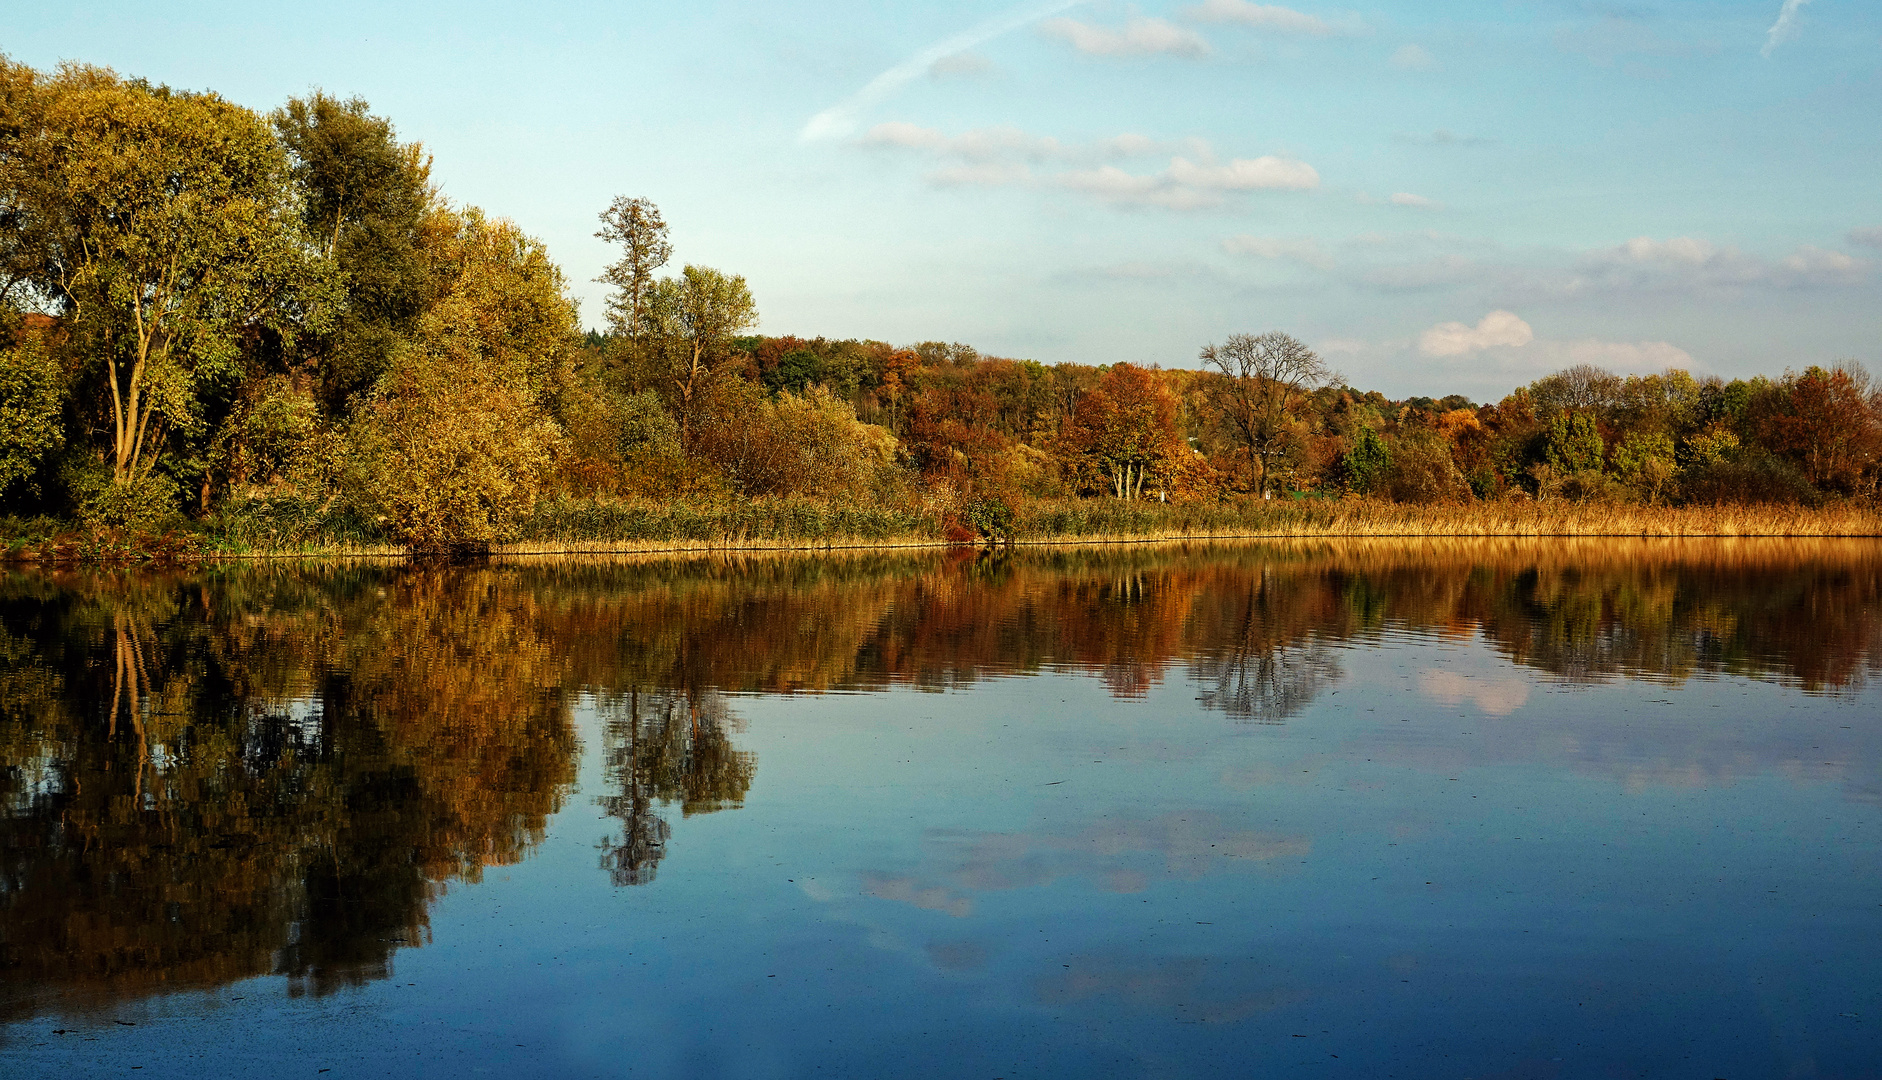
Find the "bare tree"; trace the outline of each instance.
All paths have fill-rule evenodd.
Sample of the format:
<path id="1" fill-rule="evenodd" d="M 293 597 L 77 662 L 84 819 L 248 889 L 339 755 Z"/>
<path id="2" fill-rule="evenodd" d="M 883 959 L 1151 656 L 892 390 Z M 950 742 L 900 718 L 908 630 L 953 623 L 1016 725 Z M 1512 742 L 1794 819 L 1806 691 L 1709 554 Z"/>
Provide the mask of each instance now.
<path id="1" fill-rule="evenodd" d="M 1302 396 L 1341 379 L 1313 350 L 1285 333 L 1274 331 L 1259 335 L 1233 334 L 1220 346 L 1212 344 L 1201 349 L 1200 360 L 1224 376 L 1212 392 L 1213 405 L 1236 438 L 1248 449 L 1256 465 L 1259 489 L 1267 493 L 1273 457 L 1283 452 L 1292 436 L 1289 413 Z"/>
<path id="2" fill-rule="evenodd" d="M 630 338 L 638 337 L 647 322 L 648 303 L 655 284 L 654 273 L 669 262 L 673 250 L 667 238 L 667 227 L 656 205 L 648 199 L 618 196 L 600 216 L 603 227 L 595 235 L 602 239 L 623 245 L 623 257 L 608 266 L 596 281 L 613 286 L 616 291 L 607 298 L 607 317 L 612 330 Z"/>

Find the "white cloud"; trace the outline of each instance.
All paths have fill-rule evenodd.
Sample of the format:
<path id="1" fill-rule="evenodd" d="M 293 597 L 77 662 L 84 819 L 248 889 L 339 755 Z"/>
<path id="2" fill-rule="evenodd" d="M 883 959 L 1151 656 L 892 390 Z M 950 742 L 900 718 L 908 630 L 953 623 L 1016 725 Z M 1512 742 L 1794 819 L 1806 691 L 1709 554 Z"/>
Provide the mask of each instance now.
<path id="1" fill-rule="evenodd" d="M 929 174 L 928 180 L 937 186 L 946 187 L 980 186 L 987 187 L 1011 186 L 1029 183 L 1033 178 L 1033 172 L 1025 165 L 996 162 L 945 167 Z"/>
<path id="2" fill-rule="evenodd" d="M 1067 156 L 1068 148 L 1052 137 L 1031 135 L 1019 129 L 1005 126 L 970 130 L 955 136 L 902 121 L 893 121 L 875 125 L 858 142 L 867 147 L 924 151 L 976 161 L 987 161 L 1016 158 L 1039 161 Z"/>
<path id="3" fill-rule="evenodd" d="M 1423 145 L 1447 147 L 1477 147 L 1498 145 L 1499 140 L 1490 137 L 1464 135 L 1445 129 L 1437 129 L 1427 136 L 1411 135 L 1400 137 L 1405 141 Z"/>
<path id="4" fill-rule="evenodd" d="M 1460 356 L 1499 346 L 1522 347 L 1534 340 L 1533 330 L 1525 321 L 1509 311 L 1497 310 L 1485 315 L 1474 328 L 1460 322 L 1441 323 L 1425 331 L 1420 337 L 1418 346 L 1420 353 L 1428 357 Z"/>
<path id="5" fill-rule="evenodd" d="M 1117 29 L 1080 22 L 1069 18 L 1053 19 L 1041 25 L 1041 32 L 1065 40 L 1080 52 L 1094 55 L 1117 57 L 1135 57 L 1155 55 L 1171 55 L 1192 58 L 1206 57 L 1211 51 L 1207 41 L 1194 32 L 1177 26 L 1159 18 L 1138 16 L 1130 18 L 1123 27 Z"/>
<path id="6" fill-rule="evenodd" d="M 1304 162 L 1270 156 L 1253 159 L 1236 159 L 1223 164 L 1193 162 L 1180 156 L 1172 159 L 1169 167 L 1156 175 L 1135 174 L 1109 165 L 1092 170 L 1066 173 L 1056 178 L 1059 185 L 1084 192 L 1100 200 L 1119 205 L 1147 205 L 1179 210 L 1209 209 L 1224 203 L 1224 193 L 1260 190 L 1303 190 L 1319 186 L 1318 172 Z"/>
<path id="7" fill-rule="evenodd" d="M 1868 263 L 1844 253 L 1805 244 L 1777 264 L 1781 269 L 1799 278 L 1817 282 L 1857 281 L 1864 276 Z"/>
<path id="8" fill-rule="evenodd" d="M 1867 227 L 1853 229 L 1845 236 L 1848 242 L 1856 245 L 1882 249 L 1882 227 Z"/>
<path id="9" fill-rule="evenodd" d="M 1208 143 L 1201 139 L 1159 140 L 1135 133 L 1124 133 L 1082 145 L 1065 143 L 1049 136 L 1034 135 L 1010 126 L 970 129 L 955 136 L 904 121 L 889 121 L 874 126 L 856 142 L 866 148 L 922 152 L 972 161 L 1021 160 L 1034 162 L 1059 161 L 1090 164 L 1167 154 L 1181 154 L 1208 160 L 1214 155 Z"/>
<path id="10" fill-rule="evenodd" d="M 1226 194 L 1264 190 L 1303 190 L 1318 187 L 1321 178 L 1311 165 L 1294 159 L 1269 155 L 1219 162 L 1206 142 L 1193 139 L 1165 142 L 1129 133 L 1078 146 L 1009 127 L 976 129 L 954 135 L 899 120 L 876 125 L 856 142 L 863 147 L 913 152 L 963 163 L 931 173 L 928 179 L 941 186 L 1008 186 L 1038 184 L 1084 192 L 1102 201 L 1119 205 L 1148 205 L 1183 210 L 1203 209 L 1223 204 Z M 1167 168 L 1152 174 L 1131 172 L 1107 162 L 1172 152 Z M 1034 171 L 1026 166 L 1048 163 L 1092 166 L 1055 173 Z"/>
<path id="11" fill-rule="evenodd" d="M 1414 43 L 1407 43 L 1396 50 L 1388 61 L 1393 67 L 1410 71 L 1432 71 L 1439 68 L 1439 63 L 1433 55 L 1421 46 Z"/>
<path id="12" fill-rule="evenodd" d="M 1440 204 L 1435 201 L 1426 197 L 1406 192 L 1399 192 L 1391 195 L 1388 200 L 1391 205 L 1402 207 L 1418 209 L 1438 209 Z"/>
<path id="13" fill-rule="evenodd" d="M 928 46 L 880 74 L 848 98 L 810 118 L 799 132 L 799 141 L 804 143 L 843 138 L 853 133 L 866 109 L 892 96 L 904 86 L 930 72 L 937 63 L 1026 25 L 1074 6 L 1082 0 L 1046 0 L 1042 3 L 1024 4 Z"/>
<path id="14" fill-rule="evenodd" d="M 1253 159 L 1235 159 L 1225 164 L 1195 163 L 1184 157 L 1173 158 L 1166 174 L 1171 181 L 1182 186 L 1213 190 L 1240 191 L 1268 189 L 1291 190 L 1306 190 L 1319 186 L 1319 175 L 1309 164 L 1296 160 L 1266 155 Z"/>
<path id="15" fill-rule="evenodd" d="M 1800 9 L 1811 0 L 1784 0 L 1777 18 L 1767 33 L 1767 40 L 1761 51 L 1761 55 L 1769 57 L 1776 47 L 1796 35 Z"/>
<path id="16" fill-rule="evenodd" d="M 1223 249 L 1232 254 L 1247 255 L 1270 260 L 1286 260 L 1321 269 L 1333 267 L 1333 259 L 1312 238 L 1285 238 L 1240 235 L 1230 237 L 1223 242 Z"/>
<path id="17" fill-rule="evenodd" d="M 928 73 L 931 77 L 940 78 L 956 77 L 967 78 L 983 77 L 994 73 L 995 65 L 985 56 L 969 51 L 963 51 L 939 58 L 929 65 Z"/>
<path id="18" fill-rule="evenodd" d="M 1148 205 L 1177 210 L 1200 210 L 1220 205 L 1223 201 L 1220 193 L 1176 186 L 1167 182 L 1162 176 L 1132 174 L 1114 166 L 1103 166 L 1093 170 L 1064 173 L 1055 179 L 1061 186 L 1088 194 L 1101 201 L 1121 205 Z"/>
<path id="19" fill-rule="evenodd" d="M 1444 322 L 1425 331 L 1418 340 L 1418 352 L 1429 358 L 1472 357 L 1489 350 L 1496 350 L 1495 357 L 1505 367 L 1519 367 L 1531 370 L 1554 370 L 1582 363 L 1625 372 L 1661 371 L 1672 366 L 1689 370 L 1697 366 L 1690 353 L 1665 341 L 1622 342 L 1591 338 L 1564 341 L 1537 338 L 1530 325 L 1509 310 L 1491 311 L 1473 327 L 1460 322 Z"/>
<path id="20" fill-rule="evenodd" d="M 1538 341 L 1527 351 L 1533 363 L 1553 370 L 1581 364 L 1587 364 L 1624 373 L 1652 372 L 1675 368 L 1691 371 L 1699 365 L 1686 350 L 1663 341 L 1621 342 L 1587 338 L 1570 341 Z"/>
<path id="21" fill-rule="evenodd" d="M 1742 286 L 1811 287 L 1857 284 L 1867 278 L 1871 263 L 1847 254 L 1805 244 L 1789 255 L 1769 262 L 1730 246 L 1721 246 L 1701 238 L 1675 237 L 1664 240 L 1638 236 L 1616 247 L 1588 254 L 1581 260 L 1579 276 L 1569 285 L 1570 292 L 1589 287 L 1665 290 Z"/>
<path id="22" fill-rule="evenodd" d="M 1676 237 L 1663 241 L 1648 237 L 1637 237 L 1627 241 L 1614 253 L 1617 260 L 1646 264 L 1655 263 L 1701 266 L 1716 262 L 1735 253 L 1721 251 L 1709 242 L 1691 237 Z"/>
<path id="23" fill-rule="evenodd" d="M 938 130 L 926 128 L 905 121 L 892 121 L 878 124 L 862 137 L 860 141 L 864 146 L 916 149 L 938 149 L 948 141 L 948 137 Z"/>
<path id="24" fill-rule="evenodd" d="M 1332 35 L 1340 31 L 1323 19 L 1281 6 L 1255 4 L 1244 0 L 1205 0 L 1201 4 L 1183 10 L 1181 14 L 1192 21 L 1236 24 L 1276 32 L 1320 36 Z"/>

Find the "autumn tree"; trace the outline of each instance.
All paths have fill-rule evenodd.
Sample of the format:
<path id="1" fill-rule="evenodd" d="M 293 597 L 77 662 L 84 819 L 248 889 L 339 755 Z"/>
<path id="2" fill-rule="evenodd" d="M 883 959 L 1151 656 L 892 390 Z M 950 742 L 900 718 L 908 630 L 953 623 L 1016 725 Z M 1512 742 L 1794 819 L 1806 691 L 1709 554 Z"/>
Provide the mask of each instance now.
<path id="1" fill-rule="evenodd" d="M 1862 489 L 1882 457 L 1882 415 L 1878 415 L 1866 371 L 1851 362 L 1827 369 L 1813 365 L 1801 373 L 1788 373 L 1785 379 L 1754 398 L 1749 409 L 1749 423 L 1757 439 L 1769 450 L 1794 462 L 1815 488 L 1852 493 Z"/>
<path id="2" fill-rule="evenodd" d="M 608 265 L 596 281 L 614 287 L 606 301 L 606 314 L 611 331 L 630 339 L 636 338 L 648 327 L 651 301 L 656 284 L 655 273 L 667 264 L 672 255 L 667 226 L 657 206 L 649 199 L 619 196 L 599 215 L 602 227 L 595 235 L 601 239 L 621 245 L 622 258 Z"/>
<path id="3" fill-rule="evenodd" d="M 1268 492 L 1274 460 L 1296 436 L 1289 415 L 1308 392 L 1339 381 L 1339 376 L 1310 348 L 1283 332 L 1270 332 L 1259 335 L 1233 334 L 1221 345 L 1204 346 L 1199 358 L 1223 377 L 1212 384 L 1212 406 L 1255 465 L 1257 491 Z"/>
<path id="4" fill-rule="evenodd" d="M 1146 478 L 1157 475 L 1167 483 L 1174 466 L 1186 452 L 1176 426 L 1176 401 L 1155 373 L 1132 364 L 1118 364 L 1108 371 L 1095 389 L 1079 398 L 1062 438 L 1065 458 L 1072 470 L 1102 477 L 1117 498 L 1141 498 Z"/>
<path id="5" fill-rule="evenodd" d="M 445 550 L 482 547 L 512 537 L 516 521 L 533 506 L 563 438 L 546 405 L 575 345 L 575 308 L 564 292 L 564 280 L 541 244 L 507 221 L 492 221 L 476 210 L 455 211 L 435 210 L 433 270 L 442 280 L 439 296 L 419 320 L 413 341 L 399 350 L 356 426 L 365 461 L 367 497 L 394 536 L 420 549 Z"/>
<path id="6" fill-rule="evenodd" d="M 0 495 L 35 472 L 43 458 L 63 445 L 66 436 L 62 413 L 66 390 L 66 376 L 50 340 L 54 335 L 49 326 L 31 325 L 23 313 L 12 311 L 0 299 Z"/>
<path id="7" fill-rule="evenodd" d="M 661 279 L 653 286 L 647 300 L 648 349 L 655 355 L 654 367 L 675 403 L 684 441 L 690 443 L 699 393 L 730 356 L 735 337 L 758 324 L 757 308 L 743 277 L 700 266 L 687 265 L 679 276 Z"/>
<path id="8" fill-rule="evenodd" d="M 243 335 L 263 325 L 290 333 L 289 302 L 315 280 L 284 153 L 265 119 L 212 93 L 189 93 L 120 77 L 107 69 L 69 63 L 42 77 L 1 60 L 7 69 L 0 137 L 0 205 L 7 207 L 9 262 L 37 305 L 61 317 L 84 356 L 101 369 L 100 411 L 107 415 L 111 483 L 122 488 L 151 476 L 172 433 L 200 433 L 205 393 L 238 377 Z"/>

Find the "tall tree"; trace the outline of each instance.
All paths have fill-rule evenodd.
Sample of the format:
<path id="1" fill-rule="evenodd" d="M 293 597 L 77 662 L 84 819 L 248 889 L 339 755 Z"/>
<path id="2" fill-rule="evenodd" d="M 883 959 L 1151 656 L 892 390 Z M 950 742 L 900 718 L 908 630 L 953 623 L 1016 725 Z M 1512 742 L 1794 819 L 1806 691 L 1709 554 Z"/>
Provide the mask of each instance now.
<path id="1" fill-rule="evenodd" d="M 638 338 L 647 326 L 650 302 L 655 286 L 655 272 L 667 264 L 672 254 L 667 227 L 656 205 L 648 199 L 618 196 L 600 216 L 602 227 L 595 236 L 623 247 L 622 257 L 606 267 L 598 282 L 613 286 L 614 290 L 606 300 L 606 313 L 611 330 L 630 339 Z"/>
<path id="2" fill-rule="evenodd" d="M 201 428 L 204 393 L 238 375 L 243 335 L 265 324 L 289 330 L 289 302 L 313 277 L 289 179 L 287 160 L 262 117 L 212 94 L 183 92 L 120 77 L 108 69 L 65 63 L 49 78 L 26 78 L 13 68 L 6 78 L 5 123 L 0 124 L 0 204 L 9 218 L 9 259 L 37 307 L 60 316 L 89 360 L 102 367 L 113 482 L 127 486 L 152 472 L 169 434 Z"/>
<path id="3" fill-rule="evenodd" d="M 389 120 L 371 114 L 367 102 L 358 98 L 343 101 L 318 91 L 305 98 L 290 99 L 271 119 L 289 155 L 305 228 L 339 281 L 341 291 L 330 331 L 307 343 L 329 410 L 337 412 L 352 398 L 369 389 L 384 372 L 392 352 L 411 333 L 436 288 L 421 250 L 425 242 L 420 232 L 437 195 L 430 181 L 430 161 L 419 144 L 400 144 Z"/>
<path id="4" fill-rule="evenodd" d="M 1201 350 L 1200 359 L 1223 377 L 1213 385 L 1212 403 L 1227 428 L 1253 458 L 1258 491 L 1267 492 L 1274 460 L 1294 437 L 1289 414 L 1309 392 L 1339 381 L 1339 377 L 1310 347 L 1279 331 L 1259 335 L 1233 334 L 1220 346 L 1210 344 Z"/>
<path id="5" fill-rule="evenodd" d="M 687 265 L 679 276 L 658 280 L 648 297 L 646 331 L 658 359 L 656 365 L 674 395 L 683 440 L 690 443 L 700 391 L 712 379 L 731 352 L 734 337 L 758 324 L 757 308 L 743 277 L 706 267 Z"/>

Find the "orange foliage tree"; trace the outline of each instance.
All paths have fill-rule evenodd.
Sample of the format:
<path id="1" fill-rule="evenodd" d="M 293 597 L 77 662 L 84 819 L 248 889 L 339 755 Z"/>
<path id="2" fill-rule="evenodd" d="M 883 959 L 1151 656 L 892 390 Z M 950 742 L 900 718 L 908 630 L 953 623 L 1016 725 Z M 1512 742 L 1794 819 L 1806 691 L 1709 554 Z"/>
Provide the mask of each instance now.
<path id="1" fill-rule="evenodd" d="M 1141 498 L 1145 481 L 1153 475 L 1166 485 L 1187 451 L 1177 428 L 1177 402 L 1155 373 L 1131 364 L 1118 364 L 1107 372 L 1097 387 L 1080 398 L 1068 420 L 1061 441 L 1061 461 L 1081 486 L 1108 487 L 1117 498 Z"/>

